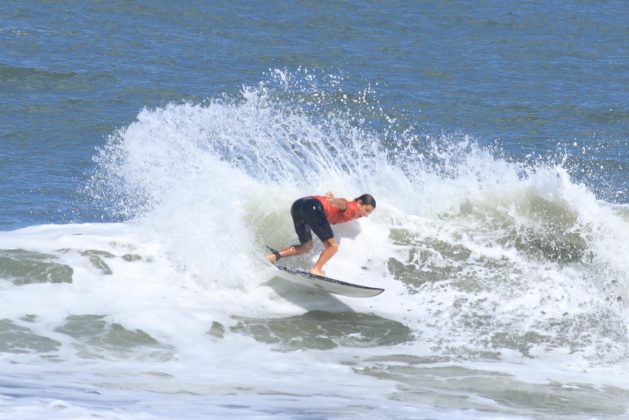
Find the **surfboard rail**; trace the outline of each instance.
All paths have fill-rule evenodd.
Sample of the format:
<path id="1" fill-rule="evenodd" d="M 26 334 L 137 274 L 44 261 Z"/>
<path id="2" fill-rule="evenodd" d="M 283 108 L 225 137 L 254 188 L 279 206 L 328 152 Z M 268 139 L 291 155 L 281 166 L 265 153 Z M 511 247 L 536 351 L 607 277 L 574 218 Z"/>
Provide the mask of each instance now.
<path id="1" fill-rule="evenodd" d="M 382 293 L 385 289 L 366 286 L 347 282 L 323 276 L 318 275 L 284 266 L 275 265 L 273 266 L 280 271 L 280 277 L 293 282 L 310 287 L 320 289 L 330 293 L 351 297 L 358 297 L 363 298 L 376 296 Z"/>

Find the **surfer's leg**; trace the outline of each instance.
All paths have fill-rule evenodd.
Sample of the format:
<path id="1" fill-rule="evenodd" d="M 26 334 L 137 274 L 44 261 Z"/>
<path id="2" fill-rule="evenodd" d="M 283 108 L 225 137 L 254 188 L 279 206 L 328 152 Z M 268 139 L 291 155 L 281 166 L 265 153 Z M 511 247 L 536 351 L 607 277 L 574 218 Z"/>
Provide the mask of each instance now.
<path id="1" fill-rule="evenodd" d="M 296 233 L 299 239 L 300 243 L 299 245 L 292 245 L 284 248 L 277 252 L 267 256 L 267 259 L 270 263 L 275 264 L 279 258 L 288 257 L 302 254 L 312 251 L 313 245 L 312 236 L 308 221 L 309 217 L 308 217 L 314 202 L 318 203 L 319 202 L 309 197 L 307 197 L 296 200 L 291 207 L 291 215 L 293 219 L 294 227 Z"/>
<path id="2" fill-rule="evenodd" d="M 339 248 L 336 239 L 333 237 L 323 241 L 325 247 L 324 251 L 320 254 L 319 258 L 311 270 L 311 273 L 316 275 L 325 276 L 325 274 L 322 269 L 325 264 L 335 255 Z"/>
<path id="3" fill-rule="evenodd" d="M 315 234 L 322 242 L 325 248 L 314 265 L 311 269 L 311 273 L 314 274 L 324 276 L 323 267 L 338 250 L 338 245 L 331 226 L 327 220 L 324 213 L 323 208 L 318 199 L 315 206 L 307 209 L 306 218 L 309 226 Z"/>
<path id="4" fill-rule="evenodd" d="M 321 211 L 314 212 L 310 226 L 313 231 L 322 242 L 325 248 L 319 257 L 317 261 L 310 271 L 313 274 L 324 276 L 323 267 L 336 253 L 339 248 L 330 224 L 325 217 L 322 208 Z"/>
<path id="5" fill-rule="evenodd" d="M 313 242 L 314 241 L 310 240 L 300 245 L 295 245 L 289 246 L 285 248 L 280 251 L 282 257 L 293 256 L 299 255 L 310 252 L 313 247 Z"/>
<path id="6" fill-rule="evenodd" d="M 292 245 L 284 248 L 279 251 L 277 251 L 281 258 L 294 256 L 306 253 L 311 251 L 313 247 L 313 241 L 311 240 L 299 245 Z M 274 253 L 266 257 L 270 263 L 275 264 L 277 261 L 277 255 Z"/>

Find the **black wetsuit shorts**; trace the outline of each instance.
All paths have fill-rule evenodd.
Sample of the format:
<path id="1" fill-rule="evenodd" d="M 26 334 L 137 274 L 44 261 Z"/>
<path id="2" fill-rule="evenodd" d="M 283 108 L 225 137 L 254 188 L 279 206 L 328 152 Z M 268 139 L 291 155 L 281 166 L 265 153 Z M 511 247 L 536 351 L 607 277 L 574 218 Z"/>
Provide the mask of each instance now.
<path id="1" fill-rule="evenodd" d="M 313 239 L 312 238 L 311 229 L 322 242 L 334 237 L 330 223 L 326 219 L 322 203 L 317 199 L 310 197 L 305 197 L 299 199 L 294 202 L 291 208 L 291 214 L 294 223 L 294 227 L 299 239 L 301 245 Z"/>

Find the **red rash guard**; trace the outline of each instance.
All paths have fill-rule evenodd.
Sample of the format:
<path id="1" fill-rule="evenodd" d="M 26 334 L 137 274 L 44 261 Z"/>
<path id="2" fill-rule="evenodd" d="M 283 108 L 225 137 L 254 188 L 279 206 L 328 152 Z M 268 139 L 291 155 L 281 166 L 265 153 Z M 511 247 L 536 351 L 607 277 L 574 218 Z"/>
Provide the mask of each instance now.
<path id="1" fill-rule="evenodd" d="M 343 210 L 329 202 L 326 196 L 311 196 L 321 202 L 323 206 L 325 216 L 329 223 L 332 224 L 344 223 L 355 219 L 359 217 L 358 213 L 359 205 L 357 201 L 348 201 L 341 198 L 346 204 L 347 208 Z"/>

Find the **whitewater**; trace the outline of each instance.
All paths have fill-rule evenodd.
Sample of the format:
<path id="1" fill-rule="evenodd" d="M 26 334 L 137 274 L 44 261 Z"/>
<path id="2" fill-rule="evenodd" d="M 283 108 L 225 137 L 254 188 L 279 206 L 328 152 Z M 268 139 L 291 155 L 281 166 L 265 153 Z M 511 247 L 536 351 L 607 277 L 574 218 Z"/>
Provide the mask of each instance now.
<path id="1" fill-rule="evenodd" d="M 276 71 L 268 81 L 201 103 L 178 102 L 140 111 L 135 121 L 111 134 L 94 155 L 96 169 L 82 192 L 116 216 L 117 222 L 38 225 L 0 233 L 0 361 L 2 368 L 0 411 L 5 418 L 194 418 L 235 416 L 313 418 L 506 418 L 625 417 L 629 395 L 629 311 L 629 207 L 597 199 L 589 187 L 572 179 L 565 157 L 515 160 L 471 137 L 456 132 L 427 137 L 414 128 L 400 126 L 380 109 L 371 87 L 355 95 L 342 91 L 333 75 L 323 90 L 315 78 Z M 349 199 L 366 192 L 375 196 L 379 206 L 370 218 L 334 227 L 341 249 L 326 267 L 329 276 L 385 289 L 382 295 L 369 299 L 344 298 L 286 283 L 265 260 L 265 244 L 280 246 L 296 241 L 288 208 L 297 197 L 330 191 Z M 292 266 L 306 269 L 322 248 L 317 241 L 314 254 L 285 261 Z"/>

